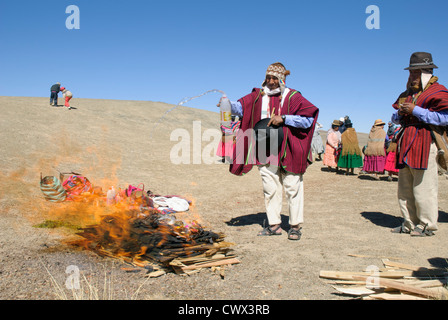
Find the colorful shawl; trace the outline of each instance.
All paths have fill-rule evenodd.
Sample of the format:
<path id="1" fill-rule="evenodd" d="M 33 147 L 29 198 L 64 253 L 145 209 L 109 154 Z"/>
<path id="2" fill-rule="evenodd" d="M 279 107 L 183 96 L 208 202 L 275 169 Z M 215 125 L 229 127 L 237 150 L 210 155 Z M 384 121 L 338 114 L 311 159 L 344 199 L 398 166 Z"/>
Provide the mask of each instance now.
<path id="1" fill-rule="evenodd" d="M 426 169 L 428 165 L 429 152 L 432 141 L 431 131 L 428 125 L 418 120 L 415 116 L 410 115 L 402 118 L 401 123 L 402 129 L 397 136 L 397 168 L 402 168 L 406 165 L 416 169 Z M 444 110 L 448 110 L 448 91 L 446 87 L 437 83 L 438 77 L 432 77 L 424 90 L 416 93 L 409 89 L 402 93 L 392 107 L 399 110 L 399 105 L 405 102 L 412 102 L 416 105 L 429 110 L 437 112 Z"/>
<path id="2" fill-rule="evenodd" d="M 305 117 L 314 117 L 313 125 L 307 129 L 301 129 L 288 126 L 283 126 L 284 137 L 282 145 L 277 156 L 275 155 L 276 161 L 271 158 L 270 164 L 282 166 L 284 170 L 297 174 L 304 173 L 309 163 L 309 158 L 311 150 L 311 143 L 318 116 L 319 109 L 312 104 L 302 96 L 300 92 L 293 90 L 289 90 L 281 107 L 281 95 L 270 96 L 270 111 L 277 115 L 299 115 Z M 255 143 L 252 129 L 261 118 L 262 100 L 263 91 L 258 88 L 254 88 L 252 92 L 239 100 L 243 108 L 243 116 L 240 128 L 236 136 L 236 144 L 234 149 L 233 160 L 228 171 L 236 175 L 242 175 L 250 171 L 254 165 L 261 164 L 257 161 L 254 149 Z"/>

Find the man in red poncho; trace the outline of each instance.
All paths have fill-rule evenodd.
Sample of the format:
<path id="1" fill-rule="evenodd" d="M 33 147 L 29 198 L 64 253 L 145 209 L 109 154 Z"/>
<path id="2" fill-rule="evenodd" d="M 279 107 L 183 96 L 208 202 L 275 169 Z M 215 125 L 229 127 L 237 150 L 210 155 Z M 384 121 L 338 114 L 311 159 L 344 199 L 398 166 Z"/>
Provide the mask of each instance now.
<path id="1" fill-rule="evenodd" d="M 392 116 L 392 122 L 401 124 L 402 128 L 397 135 L 397 152 L 396 165 L 399 170 L 398 191 L 398 203 L 405 222 L 391 231 L 397 233 L 409 233 L 414 236 L 431 236 L 438 228 L 437 224 L 438 216 L 438 169 L 436 159 L 438 150 L 433 138 L 433 134 L 430 126 L 448 126 L 448 92 L 446 88 L 438 83 L 438 78 L 433 75 L 433 69 L 438 67 L 434 65 L 431 53 L 421 52 L 416 52 L 411 55 L 409 68 L 405 68 L 410 73 L 407 85 L 407 90 L 401 94 L 392 107 L 396 110 Z"/>
<path id="2" fill-rule="evenodd" d="M 240 129 L 237 134 L 232 162 L 230 166 L 230 172 L 236 175 L 242 175 L 250 171 L 253 165 L 257 165 L 262 179 L 266 210 L 269 226 L 263 229 L 258 235 L 263 236 L 278 235 L 282 233 L 281 224 L 282 192 L 284 188 L 289 206 L 289 223 L 288 240 L 299 240 L 301 236 L 301 225 L 303 221 L 303 175 L 312 158 L 311 153 L 311 143 L 319 110 L 302 96 L 300 92 L 286 87 L 285 82 L 286 76 L 291 73 L 279 62 L 269 65 L 262 88 L 254 88 L 251 93 L 236 101 L 231 101 L 232 109 L 232 114 L 239 116 L 241 120 Z M 257 142 L 255 136 L 251 134 L 259 121 L 268 118 L 268 128 L 277 127 L 283 137 L 280 145 L 273 148 L 271 143 L 269 149 L 271 153 L 261 160 L 256 150 Z"/>

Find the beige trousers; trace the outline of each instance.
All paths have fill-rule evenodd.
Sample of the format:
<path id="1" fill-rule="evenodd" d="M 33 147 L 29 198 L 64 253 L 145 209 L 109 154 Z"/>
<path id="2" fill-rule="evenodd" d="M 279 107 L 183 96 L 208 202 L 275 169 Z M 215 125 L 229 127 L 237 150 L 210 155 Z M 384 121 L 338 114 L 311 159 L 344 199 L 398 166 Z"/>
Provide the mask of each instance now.
<path id="1" fill-rule="evenodd" d="M 284 189 L 289 208 L 289 225 L 297 225 L 303 222 L 304 202 L 303 179 L 303 174 L 281 173 L 279 167 L 275 166 L 266 165 L 258 167 L 262 180 L 266 211 L 269 225 L 281 224 L 282 199 L 283 191 Z"/>
<path id="2" fill-rule="evenodd" d="M 432 143 L 429 156 L 428 167 L 426 170 L 421 170 L 413 169 L 407 166 L 403 169 L 399 169 L 398 188 L 398 199 L 399 207 L 403 216 L 404 220 L 403 224 L 407 229 L 412 230 L 417 226 L 421 228 L 427 226 L 427 230 L 434 231 L 438 229 L 437 223 L 438 217 L 438 169 L 436 161 L 437 147 Z"/>

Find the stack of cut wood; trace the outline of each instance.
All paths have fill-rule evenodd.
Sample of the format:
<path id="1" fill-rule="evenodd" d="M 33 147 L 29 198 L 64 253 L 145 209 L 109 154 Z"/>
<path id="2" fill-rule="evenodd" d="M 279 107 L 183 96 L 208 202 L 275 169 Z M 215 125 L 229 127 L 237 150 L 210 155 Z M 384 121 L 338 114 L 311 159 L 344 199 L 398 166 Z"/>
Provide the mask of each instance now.
<path id="1" fill-rule="evenodd" d="M 222 266 L 236 264 L 240 262 L 232 252 L 232 250 L 228 247 L 232 244 L 225 242 L 221 242 L 219 243 L 215 243 L 211 246 L 209 250 L 200 255 L 192 257 L 180 258 L 173 259 L 169 264 L 174 270 L 178 274 L 189 274 L 197 271 L 203 268 L 212 268 L 212 270 L 218 271 L 223 278 L 224 274 L 224 269 L 221 268 Z"/>
<path id="2" fill-rule="evenodd" d="M 99 224 L 84 228 L 77 234 L 85 239 L 82 243 L 85 248 L 92 250 L 100 255 L 119 259 L 131 265 L 148 269 L 150 277 L 160 276 L 171 269 L 178 274 L 189 274 L 202 268 L 214 268 L 223 273 L 222 266 L 241 262 L 235 256 L 230 248 L 234 244 L 224 241 L 224 235 L 205 230 L 198 224 L 194 224 L 194 228 L 187 228 L 183 225 L 167 224 L 161 219 L 159 214 L 154 213 L 143 217 L 111 215 L 105 216 Z"/>
<path id="3" fill-rule="evenodd" d="M 448 279 L 448 270 L 441 268 L 428 268 L 395 262 L 388 259 L 382 259 L 384 266 L 383 268 L 372 268 L 368 271 L 359 272 L 327 271 L 322 270 L 319 277 L 332 280 L 333 288 L 343 294 L 367 300 L 379 299 L 384 300 L 444 300 L 448 299 L 447 281 Z"/>

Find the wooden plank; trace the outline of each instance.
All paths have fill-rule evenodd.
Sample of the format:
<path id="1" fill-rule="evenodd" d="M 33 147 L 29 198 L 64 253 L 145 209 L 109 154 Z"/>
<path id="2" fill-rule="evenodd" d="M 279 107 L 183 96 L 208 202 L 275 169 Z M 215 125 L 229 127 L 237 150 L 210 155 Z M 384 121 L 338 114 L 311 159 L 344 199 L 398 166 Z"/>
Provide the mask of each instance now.
<path id="1" fill-rule="evenodd" d="M 209 267 L 225 265 L 230 264 L 236 264 L 241 262 L 238 259 L 234 258 L 230 258 L 228 259 L 224 259 L 212 262 L 203 263 L 191 265 L 183 267 L 180 268 L 183 270 L 192 270 L 200 268 L 205 268 Z"/>
<path id="2" fill-rule="evenodd" d="M 426 288 L 442 287 L 448 283 L 448 280 L 446 279 L 423 280 L 419 279 L 415 280 L 413 279 L 405 279 L 401 280 L 396 280 L 409 285 L 413 285 L 417 287 Z"/>
<path id="3" fill-rule="evenodd" d="M 386 258 L 383 256 L 374 256 L 370 255 L 354 254 L 349 254 L 347 255 L 352 257 L 367 258 Z M 402 258 L 394 257 L 389 257 L 386 259 L 390 259 L 399 260 Z"/>
<path id="4" fill-rule="evenodd" d="M 323 278 L 333 279 L 340 280 L 358 280 L 354 277 L 361 276 L 369 277 L 373 275 L 372 272 L 353 272 L 333 271 L 321 270 L 320 273 L 320 277 Z M 413 276 L 413 271 L 386 271 L 382 272 L 378 272 L 377 275 L 383 278 L 395 278 L 397 279 L 405 277 L 409 277 Z"/>
<path id="5" fill-rule="evenodd" d="M 167 273 L 163 270 L 156 270 L 152 272 L 151 272 L 144 276 L 150 278 L 154 278 L 159 277 L 166 274 Z"/>
<path id="6" fill-rule="evenodd" d="M 333 286 L 334 289 L 342 293 L 355 296 L 359 296 L 368 295 L 376 293 L 374 290 L 368 289 L 364 286 L 357 286 L 345 287 Z"/>
<path id="7" fill-rule="evenodd" d="M 402 291 L 418 295 L 427 298 L 440 299 L 444 298 L 441 293 L 430 290 L 409 285 L 401 283 L 401 282 L 389 279 L 385 279 L 378 276 L 377 282 L 378 280 L 378 286 L 383 287 L 393 288 Z M 354 276 L 354 280 L 366 280 L 370 277 L 362 276 Z"/>
<path id="8" fill-rule="evenodd" d="M 365 281 L 361 281 L 341 280 L 337 280 L 333 281 L 330 281 L 329 284 L 342 285 L 365 285 Z"/>
<path id="9" fill-rule="evenodd" d="M 391 261 L 388 259 L 383 259 L 382 261 L 384 265 L 388 267 L 392 267 L 409 270 L 415 271 L 421 273 L 425 273 L 427 272 L 432 275 L 437 274 L 444 275 L 448 272 L 446 270 L 437 268 L 429 268 L 425 267 L 406 264 L 398 262 Z"/>
<path id="10" fill-rule="evenodd" d="M 215 254 L 211 256 L 209 256 L 205 254 L 201 254 L 201 255 L 194 257 L 180 258 L 174 259 L 184 264 L 190 264 L 202 262 L 207 262 L 212 260 L 216 260 L 223 259 L 231 257 L 236 257 L 233 255 L 229 255 L 218 253 Z"/>

